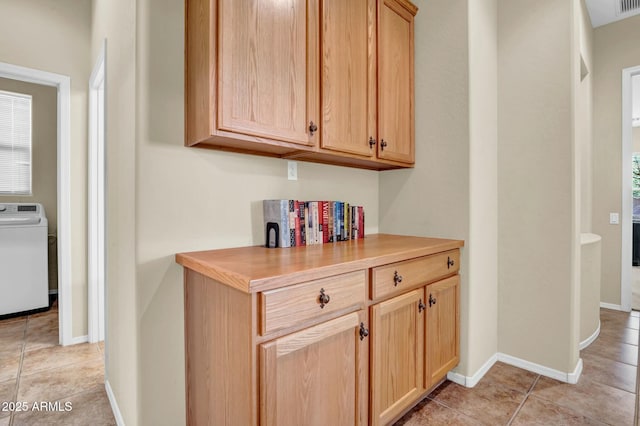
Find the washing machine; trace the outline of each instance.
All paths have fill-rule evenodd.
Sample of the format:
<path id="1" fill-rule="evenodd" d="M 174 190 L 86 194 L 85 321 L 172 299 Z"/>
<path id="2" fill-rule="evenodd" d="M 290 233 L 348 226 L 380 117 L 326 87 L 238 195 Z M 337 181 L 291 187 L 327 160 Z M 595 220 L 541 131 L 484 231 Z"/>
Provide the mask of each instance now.
<path id="1" fill-rule="evenodd" d="M 48 307 L 48 224 L 43 205 L 36 203 L 0 203 L 0 316 L 34 310 Z"/>

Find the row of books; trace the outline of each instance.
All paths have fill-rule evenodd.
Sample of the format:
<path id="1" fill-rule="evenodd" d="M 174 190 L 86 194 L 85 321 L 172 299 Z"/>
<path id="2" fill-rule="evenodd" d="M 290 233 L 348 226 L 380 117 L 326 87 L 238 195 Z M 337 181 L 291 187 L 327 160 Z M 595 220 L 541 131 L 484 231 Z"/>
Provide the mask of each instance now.
<path id="1" fill-rule="evenodd" d="M 263 200 L 264 223 L 267 230 L 267 246 L 290 247 L 329 243 L 354 239 L 364 238 L 365 222 L 364 208 L 339 201 L 309 201 L 287 200 Z M 270 240 L 268 233 L 269 227 L 277 229 L 277 241 Z"/>

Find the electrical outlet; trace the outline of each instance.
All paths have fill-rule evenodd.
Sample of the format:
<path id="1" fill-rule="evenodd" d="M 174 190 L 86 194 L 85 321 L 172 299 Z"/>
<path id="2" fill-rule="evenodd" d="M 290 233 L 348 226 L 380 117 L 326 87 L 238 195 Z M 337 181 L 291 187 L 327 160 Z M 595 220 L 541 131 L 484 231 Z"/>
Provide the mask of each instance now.
<path id="1" fill-rule="evenodd" d="M 619 224 L 619 213 L 610 213 L 610 224 L 614 224 L 615 225 Z"/>
<path id="2" fill-rule="evenodd" d="M 297 166 L 297 162 L 293 161 L 288 161 L 287 164 L 287 168 L 288 180 L 298 180 Z"/>

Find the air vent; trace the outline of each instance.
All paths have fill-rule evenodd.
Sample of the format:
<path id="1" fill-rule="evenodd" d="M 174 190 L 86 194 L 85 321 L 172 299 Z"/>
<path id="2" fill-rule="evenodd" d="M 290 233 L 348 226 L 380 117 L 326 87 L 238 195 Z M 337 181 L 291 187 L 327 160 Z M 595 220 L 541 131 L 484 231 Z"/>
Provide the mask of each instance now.
<path id="1" fill-rule="evenodd" d="M 619 15 L 624 14 L 640 10 L 640 0 L 619 0 L 618 16 Z"/>

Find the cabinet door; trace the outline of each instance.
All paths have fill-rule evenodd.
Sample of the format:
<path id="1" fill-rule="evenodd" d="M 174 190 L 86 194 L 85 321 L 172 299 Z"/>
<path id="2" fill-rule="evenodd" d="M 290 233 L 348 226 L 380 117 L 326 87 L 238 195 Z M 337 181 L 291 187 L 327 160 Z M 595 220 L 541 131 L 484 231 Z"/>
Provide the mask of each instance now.
<path id="1" fill-rule="evenodd" d="M 321 128 L 323 148 L 356 154 L 370 156 L 375 153 L 375 145 L 369 146 L 369 138 L 376 139 L 376 86 L 375 49 L 375 0 L 354 0 L 350 1 L 322 1 L 321 50 L 321 67 L 322 83 L 321 94 L 322 124 Z"/>
<path id="2" fill-rule="evenodd" d="M 367 399 L 366 383 L 368 368 L 367 360 L 368 352 L 368 338 L 360 336 L 361 322 L 364 326 L 365 313 L 361 311 L 344 316 L 275 340 L 260 346 L 260 424 L 278 426 L 289 425 L 293 426 L 306 425 L 367 425 L 366 403 Z"/>
<path id="3" fill-rule="evenodd" d="M 317 6 L 314 1 L 298 0 L 218 0 L 219 19 L 218 36 L 219 68 L 218 91 L 218 129 L 227 131 L 309 145 L 314 144 L 314 137 L 309 130 L 310 121 L 318 122 L 318 90 L 317 61 L 318 52 L 317 19 Z"/>
<path id="4" fill-rule="evenodd" d="M 420 300 L 424 300 L 424 289 L 420 288 L 372 306 L 372 317 L 371 342 L 373 346 L 371 364 L 372 424 L 386 424 L 420 397 L 425 388 L 423 371 L 424 359 L 424 314 L 419 307 Z"/>
<path id="5" fill-rule="evenodd" d="M 431 387 L 446 376 L 447 372 L 454 368 L 459 363 L 459 276 L 455 276 L 427 286 L 426 291 L 426 298 L 427 312 L 426 325 L 427 353 L 426 357 L 427 387 Z"/>
<path id="6" fill-rule="evenodd" d="M 414 163 L 414 114 L 413 95 L 414 85 L 413 80 L 414 72 L 413 15 L 404 5 L 408 2 L 401 0 L 379 0 L 378 18 L 379 22 L 378 40 L 379 68 L 379 87 L 378 110 L 379 131 L 378 156 L 385 159 L 409 163 Z"/>

